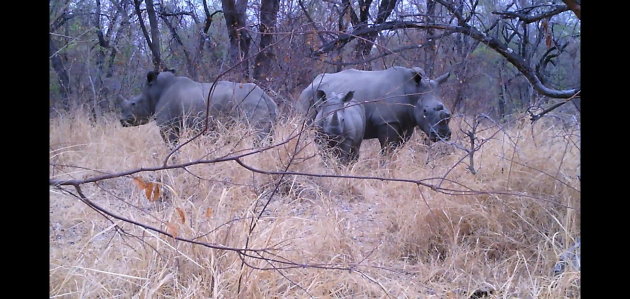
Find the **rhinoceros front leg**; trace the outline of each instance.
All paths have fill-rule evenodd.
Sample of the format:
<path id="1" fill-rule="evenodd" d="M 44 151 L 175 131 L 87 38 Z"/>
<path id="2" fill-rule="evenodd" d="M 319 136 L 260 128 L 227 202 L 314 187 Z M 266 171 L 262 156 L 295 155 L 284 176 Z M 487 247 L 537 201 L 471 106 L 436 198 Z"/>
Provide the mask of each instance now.
<path id="1" fill-rule="evenodd" d="M 347 140 L 340 144 L 339 149 L 340 153 L 339 154 L 339 159 L 342 164 L 347 165 L 351 163 L 353 163 L 357 161 L 359 157 L 360 144 L 358 145 L 353 145 L 351 141 Z"/>
<path id="2" fill-rule="evenodd" d="M 273 134 L 272 127 L 269 125 L 259 128 L 255 128 L 255 135 L 253 139 L 254 148 L 255 147 L 262 147 L 273 143 Z"/>
<path id="3" fill-rule="evenodd" d="M 378 127 L 377 132 L 378 139 L 381 146 L 381 154 L 388 155 L 395 149 L 399 147 L 404 141 L 402 132 L 398 123 L 388 123 L 382 125 Z"/>
<path id="4" fill-rule="evenodd" d="M 179 131 L 180 131 L 178 126 L 163 126 L 161 127 L 160 128 L 160 134 L 164 141 L 171 147 L 175 147 L 177 144 L 179 137 Z"/>
<path id="5" fill-rule="evenodd" d="M 412 136 L 414 132 L 415 127 L 411 127 L 403 132 L 402 141 L 402 143 L 407 143 L 405 142 L 409 141 Z"/>

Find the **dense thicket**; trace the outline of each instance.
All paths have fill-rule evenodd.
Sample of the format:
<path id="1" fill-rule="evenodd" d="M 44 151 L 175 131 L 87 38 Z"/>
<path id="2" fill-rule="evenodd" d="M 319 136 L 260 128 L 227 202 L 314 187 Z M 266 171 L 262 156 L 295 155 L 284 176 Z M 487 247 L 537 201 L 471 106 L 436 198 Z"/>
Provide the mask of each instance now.
<path id="1" fill-rule="evenodd" d="M 317 74 L 349 68 L 382 69 L 394 65 L 421 66 L 433 77 L 449 70 L 453 74 L 443 90 L 445 101 L 457 113 L 482 113 L 498 118 L 526 109 L 540 111 L 580 93 L 580 1 L 500 0 L 408 0 L 358 0 L 263 0 L 259 1 L 237 0 L 208 1 L 204 0 L 167 1 L 113 0 L 58 0 L 49 2 L 50 86 L 50 106 L 52 112 L 84 105 L 96 116 L 115 110 L 117 101 L 137 93 L 142 86 L 147 70 L 169 68 L 199 81 L 211 81 L 221 74 L 223 80 L 254 81 L 270 92 L 284 111 L 288 111 L 299 93 Z M 571 101 L 563 110 L 579 111 L 578 101 Z"/>

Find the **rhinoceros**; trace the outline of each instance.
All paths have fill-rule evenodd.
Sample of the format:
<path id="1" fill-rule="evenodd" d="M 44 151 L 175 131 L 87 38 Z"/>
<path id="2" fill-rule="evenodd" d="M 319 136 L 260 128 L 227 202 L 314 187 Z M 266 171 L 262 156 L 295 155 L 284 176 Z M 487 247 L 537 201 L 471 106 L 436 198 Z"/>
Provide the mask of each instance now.
<path id="1" fill-rule="evenodd" d="M 339 94 L 332 92 L 329 98 L 323 90 L 317 90 L 316 94 L 317 98 L 320 103 L 316 109 L 317 111 L 314 123 L 317 129 L 316 141 L 321 147 L 329 149 L 344 165 L 358 160 L 360 147 L 364 136 L 366 122 L 364 105 L 352 99 L 355 92 L 350 91 L 345 94 Z"/>
<path id="2" fill-rule="evenodd" d="M 315 105 L 318 99 L 316 91 L 321 90 L 327 93 L 333 92 L 342 93 L 353 90 L 355 100 L 364 102 L 366 123 L 364 139 L 378 138 L 383 152 L 387 152 L 392 149 L 399 146 L 410 138 L 416 126 L 426 133 L 431 141 L 449 140 L 451 135 L 448 125 L 451 115 L 450 111 L 444 105 L 439 94 L 439 85 L 446 81 L 450 73 L 446 73 L 433 80 L 427 77 L 423 69 L 418 67 L 411 68 L 395 66 L 384 70 L 368 71 L 350 69 L 334 73 L 324 73 L 317 76 L 302 92 L 298 100 L 298 109 L 311 123 L 314 119 L 316 114 Z"/>
<path id="3" fill-rule="evenodd" d="M 148 71 L 145 87 L 141 94 L 121 102 L 121 123 L 124 127 L 143 125 L 154 119 L 159 127 L 161 136 L 167 144 L 176 145 L 181 130 L 184 125 L 189 128 L 198 129 L 203 128 L 207 108 L 206 102 L 212 83 L 200 83 L 184 76 L 176 76 L 173 71 Z M 252 83 L 237 83 L 218 80 L 210 98 L 210 109 L 211 125 L 216 121 L 238 121 L 245 122 L 257 132 L 256 142 L 261 141 L 271 134 L 272 127 L 277 117 L 277 104 L 260 87 Z"/>

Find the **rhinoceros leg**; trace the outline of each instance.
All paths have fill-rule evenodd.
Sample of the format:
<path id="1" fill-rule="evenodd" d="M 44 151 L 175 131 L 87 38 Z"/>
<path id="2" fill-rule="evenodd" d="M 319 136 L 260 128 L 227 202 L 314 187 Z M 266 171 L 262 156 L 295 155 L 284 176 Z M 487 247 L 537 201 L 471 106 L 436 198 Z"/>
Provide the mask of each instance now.
<path id="1" fill-rule="evenodd" d="M 361 141 L 357 144 L 353 144 L 350 140 L 346 140 L 342 145 L 341 149 L 343 153 L 343 156 L 342 163 L 348 165 L 346 164 L 354 163 L 358 161 L 360 149 Z"/>
<path id="2" fill-rule="evenodd" d="M 345 165 L 349 164 L 352 160 L 353 153 L 352 152 L 352 148 L 349 142 L 349 140 L 344 140 L 343 142 L 339 143 L 337 147 L 335 148 L 334 148 L 336 155 L 335 155 L 340 162 Z"/>
<path id="3" fill-rule="evenodd" d="M 405 142 L 409 141 L 414 131 L 415 127 L 411 127 L 403 132 L 402 143 L 407 143 Z"/>
<path id="4" fill-rule="evenodd" d="M 164 141 L 171 147 L 177 146 L 176 145 L 179 138 L 179 127 L 177 126 L 162 126 L 164 127 L 160 127 L 160 133 Z"/>
<path id="5" fill-rule="evenodd" d="M 273 142 L 273 128 L 271 124 L 267 123 L 262 123 L 264 124 L 259 124 L 256 126 L 254 126 L 254 131 L 255 135 L 253 139 L 254 146 L 256 147 L 260 147 L 274 143 Z"/>
<path id="6" fill-rule="evenodd" d="M 399 147 L 403 142 L 403 135 L 401 131 L 399 123 L 388 123 L 382 125 L 378 127 L 377 131 L 377 135 L 381 146 L 381 154 L 387 155 L 392 152 L 395 148 Z"/>

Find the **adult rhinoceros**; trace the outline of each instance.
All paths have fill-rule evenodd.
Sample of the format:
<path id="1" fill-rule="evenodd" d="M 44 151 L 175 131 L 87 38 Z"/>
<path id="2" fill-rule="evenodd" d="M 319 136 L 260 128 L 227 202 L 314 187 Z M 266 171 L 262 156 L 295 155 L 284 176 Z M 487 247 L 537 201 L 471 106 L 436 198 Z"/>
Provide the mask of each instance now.
<path id="1" fill-rule="evenodd" d="M 316 140 L 318 144 L 327 149 L 331 150 L 334 156 L 339 159 L 341 163 L 348 164 L 357 160 L 359 156 L 359 152 L 365 131 L 365 110 L 364 105 L 352 99 L 354 92 L 350 91 L 345 94 L 338 94 L 333 92 L 330 97 L 326 96 L 325 92 L 317 89 L 316 93 L 318 100 L 322 103 L 317 108 L 317 113 L 314 122 L 317 129 L 317 135 Z"/>
<path id="2" fill-rule="evenodd" d="M 121 124 L 126 127 L 145 124 L 154 118 L 160 129 L 161 136 L 167 143 L 172 145 L 176 143 L 183 126 L 198 129 L 203 127 L 206 111 L 206 100 L 212 85 L 211 83 L 200 83 L 183 76 L 176 76 L 173 71 L 166 71 L 162 72 L 150 71 L 147 75 L 146 85 L 141 94 L 121 103 Z M 213 121 L 220 120 L 234 120 L 248 123 L 256 131 L 258 140 L 262 140 L 270 134 L 277 117 L 277 105 L 261 88 L 252 83 L 237 83 L 226 81 L 218 81 L 210 98 L 210 115 Z"/>
<path id="3" fill-rule="evenodd" d="M 448 124 L 451 114 L 441 101 L 438 86 L 448 78 L 449 73 L 444 74 L 433 80 L 428 78 L 423 69 L 418 67 L 410 68 L 395 66 L 388 69 L 376 71 L 366 71 L 350 69 L 335 73 L 326 73 L 318 75 L 302 92 L 298 100 L 298 110 L 305 115 L 310 122 L 314 119 L 318 98 L 315 91 L 321 90 L 328 94 L 332 92 L 343 93 L 354 90 L 354 99 L 364 103 L 365 108 L 366 124 L 364 139 L 378 138 L 384 152 L 398 146 L 410 138 L 416 125 L 426 133 L 431 141 L 448 140 L 451 134 Z"/>

